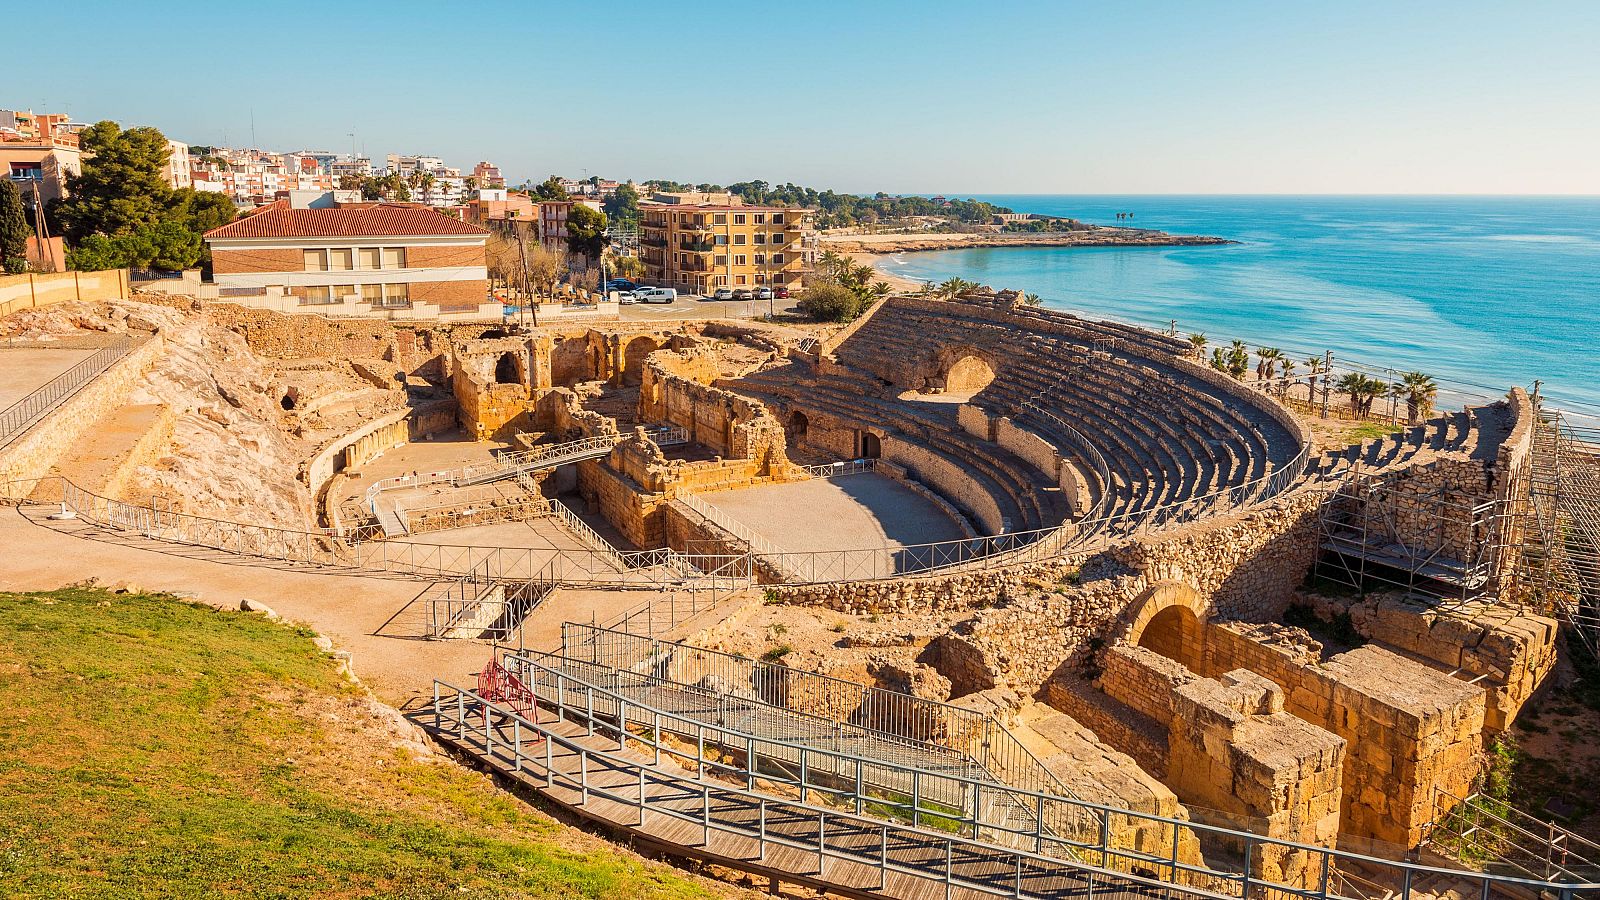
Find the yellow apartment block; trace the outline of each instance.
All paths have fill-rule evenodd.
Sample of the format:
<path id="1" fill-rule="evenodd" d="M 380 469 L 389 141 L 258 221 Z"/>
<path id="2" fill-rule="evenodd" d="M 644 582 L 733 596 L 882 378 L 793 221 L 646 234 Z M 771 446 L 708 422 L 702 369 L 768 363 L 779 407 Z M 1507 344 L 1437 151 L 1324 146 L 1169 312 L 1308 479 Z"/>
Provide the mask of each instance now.
<path id="1" fill-rule="evenodd" d="M 802 208 L 750 206 L 731 203 L 649 202 L 641 204 L 640 255 L 646 267 L 645 283 L 707 295 L 719 288 L 783 287 L 797 290 L 815 258 L 812 212 Z"/>

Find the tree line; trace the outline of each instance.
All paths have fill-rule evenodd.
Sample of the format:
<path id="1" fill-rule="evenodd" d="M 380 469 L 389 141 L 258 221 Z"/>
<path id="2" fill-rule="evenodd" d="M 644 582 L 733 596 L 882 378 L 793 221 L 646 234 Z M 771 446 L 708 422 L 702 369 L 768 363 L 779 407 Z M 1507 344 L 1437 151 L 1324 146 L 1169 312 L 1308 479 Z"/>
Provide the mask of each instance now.
<path id="1" fill-rule="evenodd" d="M 68 266 L 80 270 L 143 267 L 177 270 L 191 268 L 210 259 L 201 236 L 205 231 L 232 222 L 238 213 L 232 199 L 222 194 L 171 187 L 164 175 L 170 156 L 167 138 L 156 128 L 145 126 L 123 129 L 114 121 L 100 121 L 78 134 L 83 157 L 82 172 L 66 179 L 66 196 L 46 202 L 43 213 L 51 234 L 65 238 Z M 11 236 L 18 226 L 9 200 L 0 193 L 0 232 L 8 272 L 14 265 Z M 22 222 L 29 235 L 34 231 L 31 222 Z"/>

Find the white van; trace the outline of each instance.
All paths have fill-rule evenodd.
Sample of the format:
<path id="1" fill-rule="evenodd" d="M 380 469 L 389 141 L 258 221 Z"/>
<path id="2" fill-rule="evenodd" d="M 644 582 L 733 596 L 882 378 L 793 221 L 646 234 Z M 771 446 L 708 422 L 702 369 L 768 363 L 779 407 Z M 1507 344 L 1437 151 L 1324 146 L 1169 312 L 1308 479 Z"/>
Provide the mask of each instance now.
<path id="1" fill-rule="evenodd" d="M 677 290 L 670 288 L 640 287 L 633 292 L 636 299 L 644 303 L 654 303 L 669 304 L 674 303 L 677 297 Z"/>

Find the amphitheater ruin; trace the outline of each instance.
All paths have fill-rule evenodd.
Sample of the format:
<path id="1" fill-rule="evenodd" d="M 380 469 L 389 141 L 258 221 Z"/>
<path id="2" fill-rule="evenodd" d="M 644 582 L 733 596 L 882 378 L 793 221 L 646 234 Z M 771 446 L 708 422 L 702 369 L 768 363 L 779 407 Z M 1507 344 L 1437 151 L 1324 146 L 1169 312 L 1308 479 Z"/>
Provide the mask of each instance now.
<path id="1" fill-rule="evenodd" d="M 1490 747 L 1542 687 L 1562 652 L 1595 642 L 1600 465 L 1593 438 L 1523 387 L 1410 423 L 1392 404 L 1374 437 L 1352 439 L 1332 375 L 1237 380 L 1209 366 L 1184 338 L 1024 305 L 1018 292 L 983 289 L 952 298 L 892 295 L 847 327 L 712 320 L 609 322 L 519 329 L 507 324 L 413 324 L 289 315 L 162 294 L 38 307 L 0 319 L 8 370 L 34 379 L 0 398 L 0 490 L 31 529 L 72 536 L 88 561 L 105 542 L 254 569 L 377 575 L 415 587 L 395 608 L 365 609 L 349 640 L 389 641 L 400 667 L 428 675 L 414 718 L 458 751 L 649 847 L 846 896 L 1051 896 L 1108 891 L 1204 897 L 1565 898 L 1600 889 L 1600 846 L 1479 800 Z M 477 658 L 477 681 L 435 663 Z"/>

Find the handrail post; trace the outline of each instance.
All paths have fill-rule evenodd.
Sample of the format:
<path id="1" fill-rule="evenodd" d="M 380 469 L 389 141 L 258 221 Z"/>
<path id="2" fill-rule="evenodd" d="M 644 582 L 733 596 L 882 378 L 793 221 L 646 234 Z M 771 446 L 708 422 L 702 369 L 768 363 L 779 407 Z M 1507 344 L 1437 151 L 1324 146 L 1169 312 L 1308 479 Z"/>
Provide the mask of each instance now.
<path id="1" fill-rule="evenodd" d="M 946 846 L 944 880 L 944 890 L 946 900 L 950 900 L 952 892 L 953 862 L 953 840 L 947 839 Z"/>
<path id="2" fill-rule="evenodd" d="M 587 762 L 588 758 L 588 753 L 586 749 L 580 748 L 579 754 L 580 762 L 581 805 L 586 807 L 589 797 L 588 770 Z"/>
<path id="3" fill-rule="evenodd" d="M 825 846 L 826 842 L 825 835 L 825 811 L 819 809 L 818 814 L 818 877 L 822 878 L 825 872 Z"/>
<path id="4" fill-rule="evenodd" d="M 645 825 L 646 807 L 646 794 L 647 786 L 646 781 L 647 767 L 642 765 L 638 767 L 639 775 L 638 827 L 642 829 Z"/>
<path id="5" fill-rule="evenodd" d="M 765 861 L 766 856 L 767 808 L 767 801 L 764 797 L 759 801 L 758 824 L 758 861 Z"/>
<path id="6" fill-rule="evenodd" d="M 702 781 L 702 815 L 703 831 L 702 846 L 709 847 L 709 822 L 710 818 L 709 805 L 709 784 Z"/>
<path id="7" fill-rule="evenodd" d="M 884 824 L 881 828 L 881 836 L 879 866 L 879 879 L 878 890 L 883 891 L 886 886 L 886 879 L 888 856 L 888 826 Z"/>

